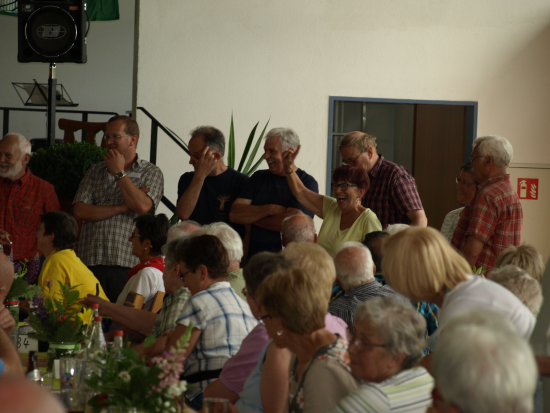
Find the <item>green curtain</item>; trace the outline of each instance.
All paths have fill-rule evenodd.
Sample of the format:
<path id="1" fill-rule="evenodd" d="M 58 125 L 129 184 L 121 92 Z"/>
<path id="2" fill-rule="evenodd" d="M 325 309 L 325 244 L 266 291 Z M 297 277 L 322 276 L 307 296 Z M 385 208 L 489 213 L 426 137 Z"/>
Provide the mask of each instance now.
<path id="1" fill-rule="evenodd" d="M 119 9 L 118 0 L 87 0 L 87 10 L 89 15 L 90 21 L 98 21 L 119 20 Z"/>

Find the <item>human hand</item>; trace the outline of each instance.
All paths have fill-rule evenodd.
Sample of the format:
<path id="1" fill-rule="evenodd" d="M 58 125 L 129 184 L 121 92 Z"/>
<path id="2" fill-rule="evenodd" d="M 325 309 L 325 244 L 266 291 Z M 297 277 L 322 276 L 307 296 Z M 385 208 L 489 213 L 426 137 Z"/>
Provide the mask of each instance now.
<path id="1" fill-rule="evenodd" d="M 3 303 L 1 304 L 0 305 L 0 328 L 1 328 L 9 335 L 14 329 L 16 325 L 15 321 L 13 317 Z"/>
<path id="2" fill-rule="evenodd" d="M 108 307 L 111 303 L 98 296 L 92 294 L 88 294 L 81 302 L 82 304 L 86 306 L 91 307 L 92 304 L 98 304 L 99 306 L 99 316 L 109 316 L 109 311 Z"/>
<path id="3" fill-rule="evenodd" d="M 287 212 L 287 207 L 281 205 L 275 204 L 270 204 L 269 206 L 269 210 L 270 214 L 268 215 L 275 215 L 285 213 Z"/>
<path id="4" fill-rule="evenodd" d="M 116 149 L 110 149 L 104 159 L 111 175 L 115 175 L 120 172 L 124 172 L 125 160 L 123 155 L 119 153 Z"/>
<path id="5" fill-rule="evenodd" d="M 195 170 L 195 174 L 205 179 L 212 171 L 216 165 L 218 161 L 215 156 L 214 152 L 210 151 L 207 145 L 202 151 L 198 160 L 196 158 L 193 165 Z"/>
<path id="6" fill-rule="evenodd" d="M 143 187 L 137 188 L 141 191 L 145 193 L 147 193 L 149 191 L 149 187 L 145 186 L 141 186 Z"/>
<path id="7" fill-rule="evenodd" d="M 0 244 L 3 245 L 11 245 L 12 243 L 9 238 L 10 234 L 7 232 L 1 229 L 0 230 Z"/>
<path id="8" fill-rule="evenodd" d="M 291 174 L 294 170 L 294 162 L 299 153 L 301 146 L 300 144 L 296 150 L 293 149 L 295 148 L 290 148 L 282 153 L 282 159 L 284 170 L 286 174 Z"/>

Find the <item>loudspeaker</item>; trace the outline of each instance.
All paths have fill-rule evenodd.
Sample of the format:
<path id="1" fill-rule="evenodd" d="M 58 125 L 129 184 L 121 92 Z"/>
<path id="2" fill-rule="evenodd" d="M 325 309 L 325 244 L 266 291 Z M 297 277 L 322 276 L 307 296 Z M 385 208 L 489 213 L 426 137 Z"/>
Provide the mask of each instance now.
<path id="1" fill-rule="evenodd" d="M 59 0 L 55 1 L 39 0 L 19 0 L 18 11 L 18 62 L 28 62 L 63 63 L 67 62 L 78 63 L 86 63 L 87 59 L 86 52 L 85 33 L 86 19 L 85 0 Z"/>

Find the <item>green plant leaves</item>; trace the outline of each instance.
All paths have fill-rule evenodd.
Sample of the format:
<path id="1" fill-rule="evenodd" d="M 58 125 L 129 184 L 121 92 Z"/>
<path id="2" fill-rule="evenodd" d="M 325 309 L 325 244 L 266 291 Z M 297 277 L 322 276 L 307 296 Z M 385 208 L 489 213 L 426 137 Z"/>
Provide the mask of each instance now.
<path id="1" fill-rule="evenodd" d="M 250 150 L 254 141 L 256 130 L 259 124 L 258 121 L 250 133 L 246 143 L 245 148 L 240 161 L 239 166 L 236 170 L 249 176 L 257 169 L 263 160 L 261 156 L 251 168 L 251 166 L 258 151 L 267 127 L 270 121 L 269 118 L 261 133 L 257 140 L 251 153 Z M 229 137 L 228 166 L 235 169 L 235 141 L 234 128 L 233 113 L 231 119 L 230 133 Z"/>
<path id="2" fill-rule="evenodd" d="M 228 166 L 234 169 L 235 165 L 235 142 L 234 129 L 233 112 L 231 115 L 231 121 L 229 138 L 228 147 Z"/>

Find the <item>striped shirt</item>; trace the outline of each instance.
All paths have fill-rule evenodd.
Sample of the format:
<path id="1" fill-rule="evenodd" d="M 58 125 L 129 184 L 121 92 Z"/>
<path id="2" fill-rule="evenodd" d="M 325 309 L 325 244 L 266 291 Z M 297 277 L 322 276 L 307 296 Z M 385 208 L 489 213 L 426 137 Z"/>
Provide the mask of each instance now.
<path id="1" fill-rule="evenodd" d="M 165 298 L 162 307 L 154 324 L 153 329 L 151 334 L 155 335 L 156 337 L 160 337 L 165 332 L 176 328 L 178 319 L 182 313 L 184 305 L 190 297 L 190 293 L 188 289 L 183 286 Z"/>
<path id="2" fill-rule="evenodd" d="M 382 286 L 378 281 L 374 280 L 371 282 L 353 288 L 329 303 L 328 312 L 333 315 L 343 319 L 346 323 L 351 332 L 353 332 L 354 317 L 357 306 L 371 298 L 378 297 L 393 297 L 399 299 L 408 301 L 405 297 L 401 296 L 387 285 Z"/>
<path id="3" fill-rule="evenodd" d="M 434 386 L 434 380 L 423 366 L 410 369 L 407 369 L 380 383 L 368 383 L 364 382 L 359 388 L 349 395 L 338 402 L 335 408 L 331 409 L 330 413 L 423 413 L 431 405 L 432 401 L 431 393 Z"/>
<path id="4" fill-rule="evenodd" d="M 226 361 L 237 353 L 243 340 L 257 324 L 257 320 L 253 317 L 248 304 L 239 297 L 227 281 L 214 283 L 215 284 L 189 298 L 183 308 L 182 313 L 177 322 L 186 326 L 193 322 L 193 327 L 202 331 L 199 340 L 186 362 L 184 378 L 194 373 L 221 369 Z M 186 397 L 192 399 L 203 391 L 211 380 L 205 380 L 194 384 L 192 388 L 186 392 Z"/>

